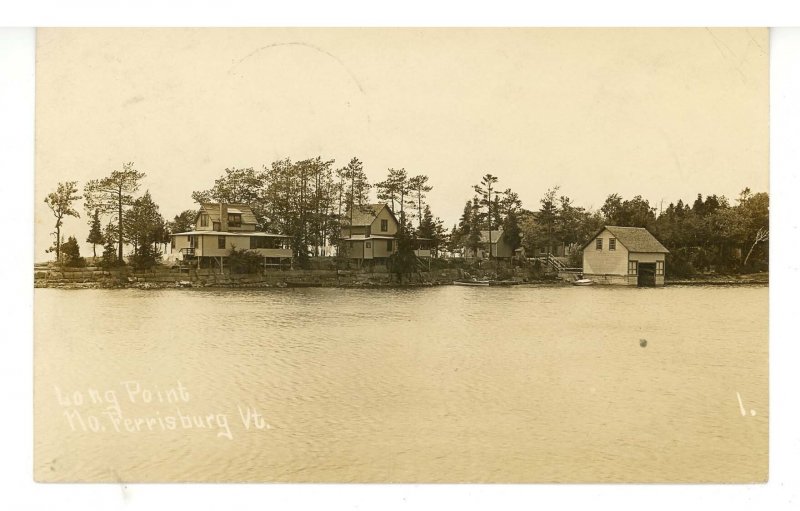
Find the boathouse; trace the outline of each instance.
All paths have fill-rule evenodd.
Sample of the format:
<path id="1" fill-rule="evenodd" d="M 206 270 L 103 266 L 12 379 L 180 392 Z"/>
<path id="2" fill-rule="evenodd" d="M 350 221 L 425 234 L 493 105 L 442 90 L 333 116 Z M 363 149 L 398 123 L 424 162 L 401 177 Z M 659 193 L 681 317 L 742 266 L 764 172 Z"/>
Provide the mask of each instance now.
<path id="1" fill-rule="evenodd" d="M 264 257 L 264 267 L 291 263 L 292 253 L 289 236 L 256 231 L 257 221 L 250 207 L 245 204 L 202 203 L 195 219 L 195 228 L 191 231 L 171 234 L 171 249 L 173 254 L 180 255 L 182 260 L 195 264 L 199 267 L 208 264 L 224 268 L 226 258 L 233 248 L 251 250 Z"/>
<path id="2" fill-rule="evenodd" d="M 583 246 L 583 276 L 599 284 L 611 284 L 637 286 L 664 286 L 665 256 L 669 252 L 646 228 L 634 227 L 605 226 Z"/>

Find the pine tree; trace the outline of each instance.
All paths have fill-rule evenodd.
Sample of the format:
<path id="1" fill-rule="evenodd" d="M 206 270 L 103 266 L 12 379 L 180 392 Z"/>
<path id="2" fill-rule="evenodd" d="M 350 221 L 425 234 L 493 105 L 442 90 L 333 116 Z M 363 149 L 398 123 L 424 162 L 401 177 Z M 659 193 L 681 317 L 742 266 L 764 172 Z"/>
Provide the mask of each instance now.
<path id="1" fill-rule="evenodd" d="M 87 243 L 91 243 L 93 248 L 93 256 L 96 260 L 96 245 L 100 244 L 101 245 L 105 243 L 104 239 L 101 225 L 99 217 L 99 209 L 95 209 L 93 217 L 90 223 L 90 231 L 88 236 L 86 240 Z"/>

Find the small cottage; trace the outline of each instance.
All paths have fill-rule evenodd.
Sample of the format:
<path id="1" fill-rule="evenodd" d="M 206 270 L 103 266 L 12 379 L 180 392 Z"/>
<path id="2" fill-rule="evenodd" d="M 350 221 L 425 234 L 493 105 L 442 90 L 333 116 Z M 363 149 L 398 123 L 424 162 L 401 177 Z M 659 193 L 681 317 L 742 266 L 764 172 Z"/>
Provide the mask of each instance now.
<path id="1" fill-rule="evenodd" d="M 396 235 L 400 224 L 387 204 L 367 204 L 354 207 L 352 211 L 347 211 L 344 218 L 341 233 L 349 258 L 360 260 L 384 260 L 397 251 Z"/>
<path id="2" fill-rule="evenodd" d="M 479 247 L 476 251 L 465 247 L 465 257 L 469 259 L 475 258 L 480 259 L 485 259 L 489 257 L 490 249 L 492 258 L 503 259 L 508 259 L 514 256 L 514 251 L 504 235 L 504 232 L 501 228 L 500 230 L 484 231 L 480 231 Z"/>
<path id="3" fill-rule="evenodd" d="M 665 256 L 669 252 L 646 228 L 632 227 L 605 226 L 583 246 L 583 276 L 599 284 L 611 284 L 641 286 L 664 286 Z"/>

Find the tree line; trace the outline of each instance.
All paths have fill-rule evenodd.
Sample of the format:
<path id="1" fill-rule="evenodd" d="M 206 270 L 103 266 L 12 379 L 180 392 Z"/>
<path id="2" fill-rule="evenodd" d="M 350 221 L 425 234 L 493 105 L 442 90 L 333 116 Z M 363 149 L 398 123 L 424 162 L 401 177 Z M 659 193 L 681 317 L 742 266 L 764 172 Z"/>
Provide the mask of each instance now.
<path id="1" fill-rule="evenodd" d="M 415 239 L 427 241 L 435 258 L 445 254 L 465 256 L 482 248 L 482 231 L 492 238 L 501 232 L 513 251 L 522 247 L 529 256 L 561 246 L 570 248 L 570 266 L 581 266 L 580 248 L 604 225 L 647 227 L 669 250 L 667 273 L 680 276 L 713 269 L 720 271 L 750 271 L 766 267 L 768 261 L 769 195 L 744 189 L 734 203 L 722 195 L 698 196 L 691 206 L 679 200 L 660 211 L 639 195 L 627 200 L 615 193 L 608 195 L 601 209 L 593 212 L 577 205 L 555 185 L 545 192 L 534 209 L 525 208 L 517 192 L 501 186 L 499 177 L 488 172 L 472 188 L 458 223 L 448 231 L 439 218 L 434 216 L 427 198 L 433 188 L 425 174 L 410 175 L 404 168 L 388 168 L 384 180 L 371 184 L 360 160 L 354 157 L 344 166 L 336 168 L 334 160 L 317 157 L 296 161 L 285 158 L 257 168 L 226 168 L 210 188 L 191 192 L 196 203 L 219 202 L 249 204 L 256 218 L 258 230 L 290 236 L 294 258 L 302 268 L 313 257 L 329 255 L 325 248 L 335 246 L 337 255 L 346 257 L 347 247 L 341 241 L 340 230 L 359 207 L 369 204 L 372 193 L 381 202 L 388 204 L 399 220 L 398 249 L 393 265 L 405 271 L 414 266 L 412 244 Z M 75 236 L 63 240 L 62 229 L 65 217 L 81 217 L 73 203 L 83 199 L 90 230 L 86 241 L 92 245 L 95 258 L 98 244 L 102 247 L 100 262 L 107 267 L 125 264 L 124 245 L 131 246 L 130 260 L 136 267 L 148 267 L 157 263 L 172 233 L 191 231 L 197 210 L 186 210 L 166 221 L 148 191 L 139 193 L 145 174 L 130 161 L 103 177 L 87 181 L 81 193 L 75 181 L 61 182 L 44 200 L 56 219 L 51 249 L 61 264 L 83 265 Z"/>

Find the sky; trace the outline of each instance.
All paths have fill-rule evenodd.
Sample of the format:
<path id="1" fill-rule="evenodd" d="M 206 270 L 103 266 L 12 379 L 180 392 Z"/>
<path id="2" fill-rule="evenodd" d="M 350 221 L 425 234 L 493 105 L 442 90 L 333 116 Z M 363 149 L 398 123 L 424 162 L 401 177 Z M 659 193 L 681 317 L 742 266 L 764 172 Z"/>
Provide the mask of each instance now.
<path id="1" fill-rule="evenodd" d="M 43 200 L 61 181 L 77 181 L 81 190 L 87 180 L 103 177 L 130 160 L 147 175 L 140 191 L 149 190 L 165 219 L 195 207 L 190 192 L 210 188 L 226 167 L 257 167 L 288 157 L 295 161 L 319 155 L 342 167 L 354 156 L 360 159 L 371 182 L 383 181 L 389 168 L 405 168 L 409 175 L 426 174 L 433 189 L 428 198 L 433 214 L 452 227 L 483 174 L 499 176 L 498 188 L 515 190 L 527 209 L 536 209 L 546 189 L 557 186 L 579 206 L 599 210 L 608 194 L 641 195 L 658 208 L 680 199 L 693 201 L 697 194 L 722 194 L 734 200 L 742 189 L 769 191 L 769 46 L 767 29 L 40 29 L 37 34 L 36 97 L 35 260 L 46 260 L 55 221 Z M 87 217 L 80 203 L 81 219 L 66 218 L 62 232 L 84 241 L 88 233 Z M 82 242 L 82 255 L 91 254 L 91 246 Z"/>

